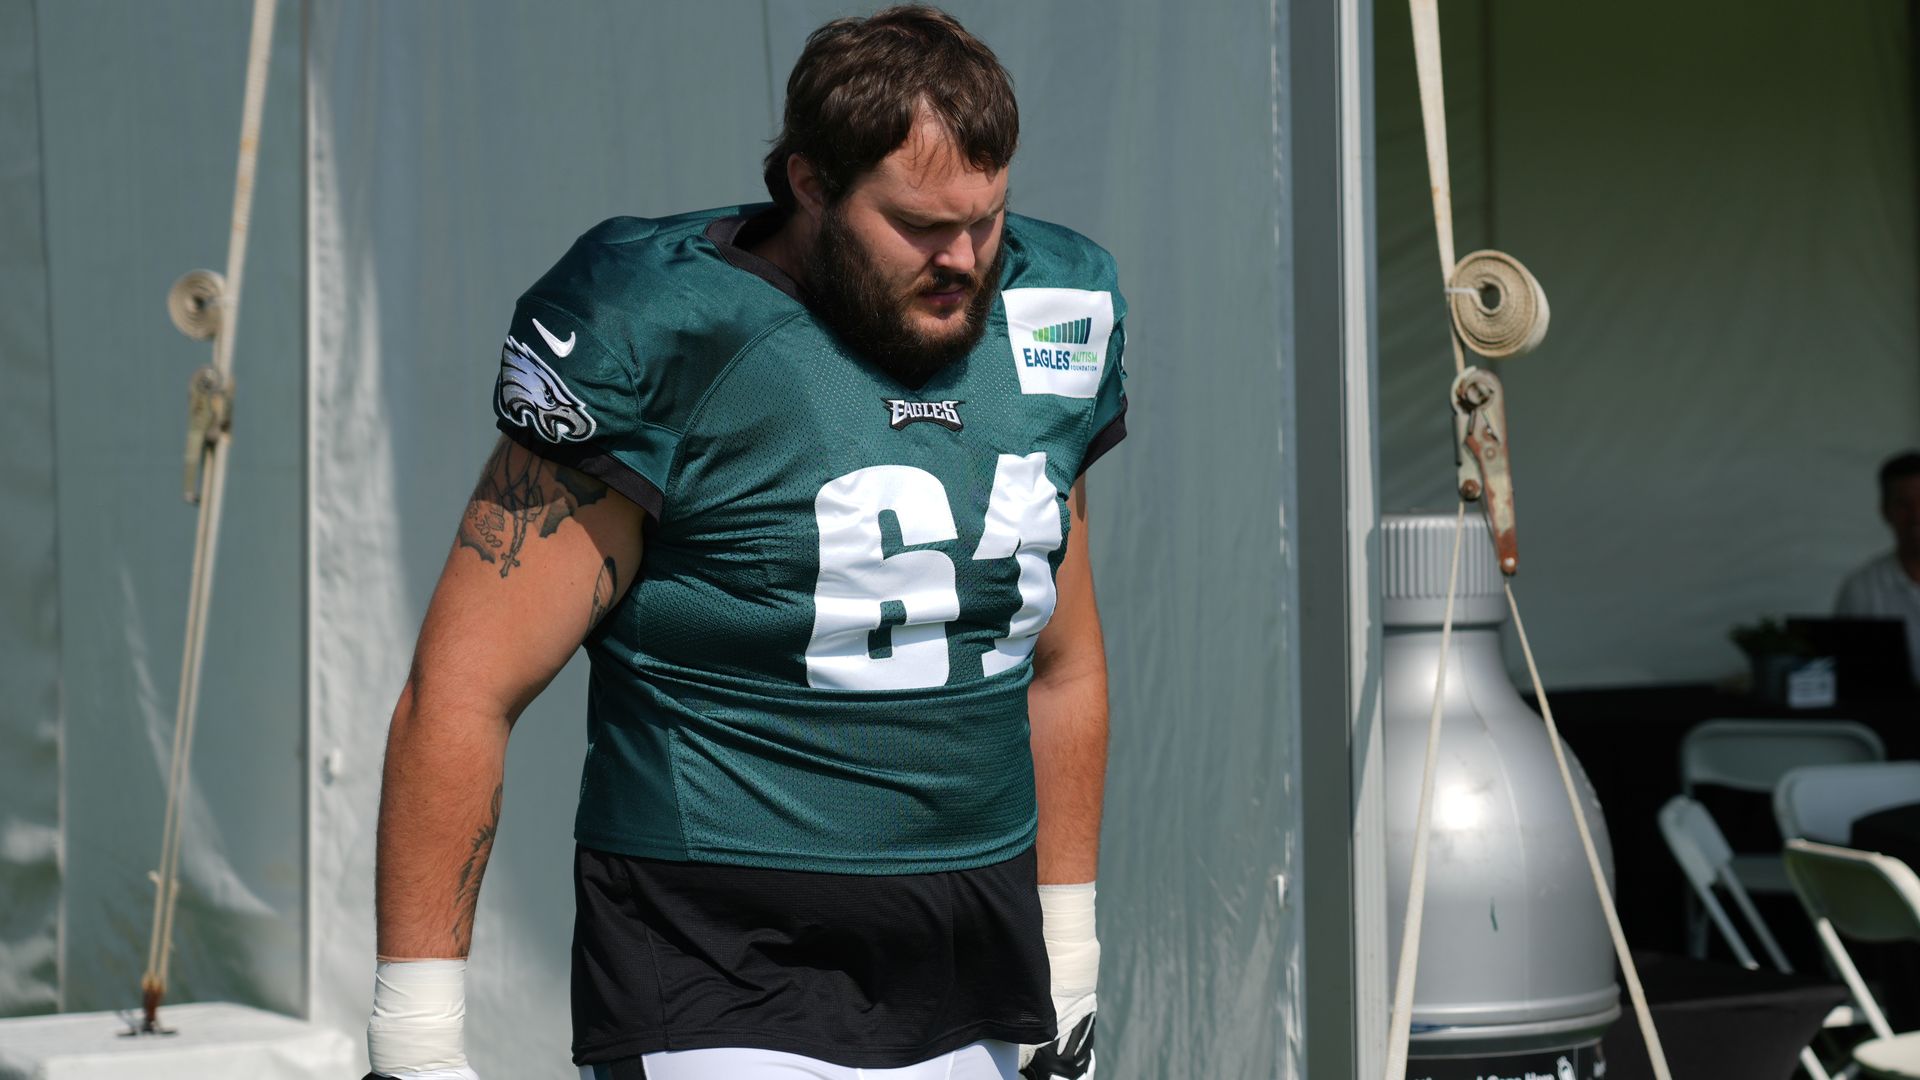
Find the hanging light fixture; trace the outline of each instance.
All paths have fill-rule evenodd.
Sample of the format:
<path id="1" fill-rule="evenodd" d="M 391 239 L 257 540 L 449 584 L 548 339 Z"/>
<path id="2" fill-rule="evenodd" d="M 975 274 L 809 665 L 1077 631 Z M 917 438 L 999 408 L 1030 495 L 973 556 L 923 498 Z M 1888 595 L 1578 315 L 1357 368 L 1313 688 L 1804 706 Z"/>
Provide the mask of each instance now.
<path id="1" fill-rule="evenodd" d="M 1423 928 L 1413 1003 L 1408 1080 L 1534 1075 L 1559 1080 L 1586 1080 L 1597 1075 L 1599 1037 L 1621 1012 L 1613 950 L 1542 719 L 1524 703 L 1507 673 L 1499 630 L 1508 617 L 1501 570 L 1487 529 L 1469 527 L 1464 534 L 1434 779 Z M 1383 721 L 1387 802 L 1389 925 L 1399 926 L 1406 916 L 1426 740 L 1441 655 L 1441 638 L 1456 520 L 1454 514 L 1386 515 L 1382 525 L 1384 652 Z M 1611 857 L 1598 804 L 1577 763 L 1572 763 L 1584 809 L 1611 880 Z"/>

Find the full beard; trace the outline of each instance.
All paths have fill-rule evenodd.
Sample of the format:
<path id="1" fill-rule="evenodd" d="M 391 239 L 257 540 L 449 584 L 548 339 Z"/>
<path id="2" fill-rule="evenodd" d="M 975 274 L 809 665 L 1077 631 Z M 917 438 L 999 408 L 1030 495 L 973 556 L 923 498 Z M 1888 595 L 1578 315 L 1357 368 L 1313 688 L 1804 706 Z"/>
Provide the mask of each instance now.
<path id="1" fill-rule="evenodd" d="M 810 298 L 816 315 L 853 351 L 905 386 L 917 389 L 947 364 L 968 354 L 983 336 L 993 302 L 997 295 L 1006 246 L 1002 242 L 983 274 L 957 273 L 934 269 L 931 281 L 917 280 L 904 292 L 893 289 L 867 257 L 837 208 L 829 208 L 823 215 L 817 239 L 806 259 Z M 908 308 L 923 289 L 948 290 L 957 287 L 971 290 L 958 330 L 942 336 L 927 335 L 908 321 Z"/>

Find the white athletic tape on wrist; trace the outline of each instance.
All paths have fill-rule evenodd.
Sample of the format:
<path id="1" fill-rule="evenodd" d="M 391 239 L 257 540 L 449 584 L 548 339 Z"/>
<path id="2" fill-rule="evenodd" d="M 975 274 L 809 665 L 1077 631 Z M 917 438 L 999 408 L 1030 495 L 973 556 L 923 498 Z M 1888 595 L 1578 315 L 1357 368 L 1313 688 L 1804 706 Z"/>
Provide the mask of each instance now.
<path id="1" fill-rule="evenodd" d="M 473 1077 L 463 1050 L 465 959 L 383 962 L 377 964 L 372 1015 L 368 1027 L 369 1061 L 375 1072 L 408 1080 L 463 1080 Z"/>
<path id="2" fill-rule="evenodd" d="M 1096 989 L 1100 951 L 1096 935 L 1095 905 L 1096 885 L 1092 881 L 1081 884 L 1039 886 L 1043 936 L 1052 973 L 1052 994 L 1059 1010 L 1062 1002 L 1092 994 Z"/>
<path id="3" fill-rule="evenodd" d="M 1056 1015 L 1058 1038 L 1068 1037 L 1077 1023 L 1096 1010 L 1096 989 L 1100 951 L 1096 935 L 1095 903 L 1096 882 L 1038 886 L 1043 937 L 1051 971 L 1050 994 Z M 1022 1045 L 1018 1063 L 1023 1070 L 1031 1062 L 1038 1047 Z"/>

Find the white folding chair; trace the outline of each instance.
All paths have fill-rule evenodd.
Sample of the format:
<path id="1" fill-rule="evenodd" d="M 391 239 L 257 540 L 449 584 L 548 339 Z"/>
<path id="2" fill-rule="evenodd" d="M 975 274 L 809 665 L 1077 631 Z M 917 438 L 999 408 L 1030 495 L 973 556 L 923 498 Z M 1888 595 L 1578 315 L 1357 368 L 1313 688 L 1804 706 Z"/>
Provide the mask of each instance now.
<path id="1" fill-rule="evenodd" d="M 1866 986 L 1840 938 L 1871 942 L 1920 941 L 1920 880 L 1904 862 L 1887 856 L 1799 839 L 1788 840 L 1784 856 L 1789 877 L 1810 917 L 1824 947 L 1876 1037 L 1853 1048 L 1854 1062 L 1870 1076 L 1903 1080 L 1920 1080 L 1920 1030 L 1895 1034 Z"/>
<path id="2" fill-rule="evenodd" d="M 1719 899 L 1714 886 L 1719 886 L 1733 901 L 1751 932 L 1758 940 L 1776 970 L 1791 973 L 1793 969 L 1732 869 L 1734 856 L 1718 826 L 1703 805 L 1685 796 L 1675 796 L 1664 805 L 1658 815 L 1661 832 L 1699 901 L 1739 963 L 1752 971 L 1760 966 Z M 1827 1071 L 1809 1046 L 1801 1051 L 1800 1062 L 1812 1080 L 1831 1080 Z M 1843 1006 L 1829 1014 L 1822 1027 L 1846 1027 L 1858 1023 L 1853 1010 Z"/>
<path id="3" fill-rule="evenodd" d="M 1702 722 L 1688 731 L 1681 745 L 1682 791 L 1692 797 L 1699 785 L 1710 784 L 1747 792 L 1770 793 L 1786 771 L 1799 766 L 1883 761 L 1886 757 L 1884 744 L 1873 730 L 1855 721 L 1830 720 L 1816 721 L 1719 719 Z"/>
<path id="4" fill-rule="evenodd" d="M 1920 802 L 1920 761 L 1904 761 L 1841 765 L 1811 765 L 1787 771 L 1774 790 L 1774 811 L 1782 836 L 1839 845 L 1849 844 L 1851 825 L 1861 817 L 1889 807 Z"/>
<path id="5" fill-rule="evenodd" d="M 1874 730 L 1859 722 L 1840 720 L 1806 721 L 1755 719 L 1712 719 L 1693 726 L 1682 740 L 1680 758 L 1682 793 L 1695 798 L 1700 785 L 1711 785 L 1744 792 L 1771 795 L 1785 772 L 1799 766 L 1874 762 L 1886 759 L 1884 744 Z M 1772 850 L 1762 853 L 1735 853 L 1731 871 L 1749 893 L 1786 895 L 1791 891 L 1778 852 Z M 1704 956 L 1707 930 L 1696 909 L 1689 905 L 1689 954 Z"/>

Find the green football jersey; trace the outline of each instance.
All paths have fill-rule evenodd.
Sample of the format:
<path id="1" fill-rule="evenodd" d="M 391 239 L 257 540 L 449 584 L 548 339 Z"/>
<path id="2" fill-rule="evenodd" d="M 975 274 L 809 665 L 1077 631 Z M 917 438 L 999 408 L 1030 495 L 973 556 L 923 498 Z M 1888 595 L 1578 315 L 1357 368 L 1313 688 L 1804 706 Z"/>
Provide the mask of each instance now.
<path id="1" fill-rule="evenodd" d="M 742 226 L 766 207 L 739 207 L 655 220 L 615 218 L 589 231 L 517 304 L 494 397 L 499 428 L 539 454 L 598 476 L 648 511 L 643 560 L 628 592 L 590 636 L 589 740 L 575 830 L 583 846 L 644 857 L 847 873 L 893 874 L 963 869 L 1008 859 L 1033 843 L 1037 825 L 1026 699 L 1035 637 L 1050 617 L 1069 519 L 1065 495 L 1082 470 L 1124 434 L 1122 301 L 1110 255 L 1072 230 L 1008 214 L 1001 292 L 979 345 L 911 389 L 843 346 L 778 270 L 734 243 Z"/>

